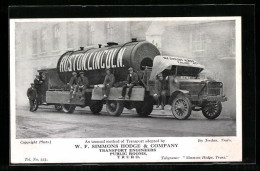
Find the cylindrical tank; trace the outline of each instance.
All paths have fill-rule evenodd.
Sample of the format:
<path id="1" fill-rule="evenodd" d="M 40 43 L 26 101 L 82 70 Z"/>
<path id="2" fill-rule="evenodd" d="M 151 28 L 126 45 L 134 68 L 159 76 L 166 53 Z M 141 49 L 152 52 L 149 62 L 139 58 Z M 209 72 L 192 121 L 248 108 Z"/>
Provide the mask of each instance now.
<path id="1" fill-rule="evenodd" d="M 59 59 L 57 65 L 57 70 L 60 78 L 63 83 L 68 83 L 72 75 L 72 72 L 77 72 L 84 71 L 89 80 L 90 85 L 102 84 L 104 80 L 106 68 L 111 68 L 112 72 L 115 76 L 116 82 L 127 80 L 126 79 L 129 67 L 133 67 L 134 71 L 138 72 L 144 69 L 144 66 L 152 66 L 154 57 L 160 54 L 159 50 L 152 44 L 146 41 L 136 41 L 134 42 L 130 42 L 123 44 L 119 45 L 115 45 L 99 48 L 94 48 L 82 50 L 74 51 L 70 51 L 63 54 Z"/>

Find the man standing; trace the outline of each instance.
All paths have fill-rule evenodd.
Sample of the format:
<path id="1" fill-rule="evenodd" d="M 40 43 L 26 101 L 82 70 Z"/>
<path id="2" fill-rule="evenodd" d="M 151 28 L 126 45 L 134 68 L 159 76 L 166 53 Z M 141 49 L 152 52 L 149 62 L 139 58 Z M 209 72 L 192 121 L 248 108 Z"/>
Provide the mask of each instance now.
<path id="1" fill-rule="evenodd" d="M 37 92 L 37 98 L 40 105 L 42 103 L 42 99 L 41 86 L 43 82 L 43 81 L 40 80 L 40 76 L 38 75 L 36 75 L 36 78 L 34 80 L 34 85 Z"/>
<path id="2" fill-rule="evenodd" d="M 115 77 L 114 76 L 111 72 L 111 69 L 109 68 L 106 69 L 106 74 L 103 84 L 102 92 L 103 96 L 103 99 L 102 100 L 106 99 L 109 95 L 111 87 L 112 87 L 115 81 Z"/>
<path id="3" fill-rule="evenodd" d="M 155 82 L 154 96 L 153 94 L 153 96 L 157 104 L 156 108 L 157 107 L 158 108 L 161 103 L 162 111 L 163 109 L 164 111 L 164 107 L 166 104 L 166 94 L 168 87 L 167 80 L 163 78 L 162 72 L 161 74 L 160 72 L 157 76 L 157 78 Z M 161 102 L 160 101 L 161 98 Z"/>
<path id="4" fill-rule="evenodd" d="M 84 101 L 85 99 L 85 91 L 88 86 L 89 86 L 89 82 L 87 77 L 84 76 L 84 72 L 80 72 L 80 77 L 78 79 L 78 83 L 79 89 L 81 92 L 81 97 L 80 101 Z"/>
<path id="5" fill-rule="evenodd" d="M 126 84 L 121 88 L 123 88 L 122 90 L 121 97 L 118 99 L 125 99 L 126 92 L 127 88 L 129 88 L 128 95 L 126 98 L 126 99 L 130 99 L 131 98 L 132 88 L 137 85 L 138 85 L 138 75 L 134 72 L 132 67 L 131 67 L 128 69 L 129 73 L 127 76 L 127 81 L 126 79 L 127 84 Z"/>
<path id="6" fill-rule="evenodd" d="M 37 97 L 37 93 L 35 88 L 34 83 L 31 83 L 31 87 L 29 88 L 28 88 L 27 92 L 27 96 L 29 100 L 30 107 L 30 111 L 33 112 L 33 108 L 34 102 L 35 101 Z"/>
<path id="7" fill-rule="evenodd" d="M 72 76 L 68 84 L 69 84 L 70 88 L 70 100 L 73 99 L 77 91 L 78 86 L 77 83 L 78 83 L 77 74 L 78 73 L 74 72 L 73 71 Z"/>
<path id="8" fill-rule="evenodd" d="M 42 81 L 41 88 L 42 104 L 47 104 L 46 101 L 46 92 L 48 88 L 49 87 L 45 84 L 47 83 L 46 80 L 46 76 L 44 72 L 40 73 L 40 75 L 39 80 Z"/>

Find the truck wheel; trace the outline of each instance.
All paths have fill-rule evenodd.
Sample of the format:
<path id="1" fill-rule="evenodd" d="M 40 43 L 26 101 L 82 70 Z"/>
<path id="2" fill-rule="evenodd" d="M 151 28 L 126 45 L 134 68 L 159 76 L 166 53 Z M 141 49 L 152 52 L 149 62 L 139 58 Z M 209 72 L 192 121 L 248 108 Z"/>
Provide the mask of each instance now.
<path id="1" fill-rule="evenodd" d="M 33 105 L 32 112 L 36 111 L 38 108 L 38 104 L 39 106 L 38 101 L 36 98 L 33 103 Z"/>
<path id="2" fill-rule="evenodd" d="M 153 110 L 153 105 L 152 101 L 145 101 L 141 103 L 140 103 L 135 106 L 136 110 L 136 112 L 137 112 L 139 116 L 141 116 L 145 117 L 150 115 Z"/>
<path id="3" fill-rule="evenodd" d="M 62 106 L 62 111 L 66 113 L 73 113 L 76 107 L 76 105 L 64 104 Z"/>
<path id="4" fill-rule="evenodd" d="M 190 98 L 188 98 L 183 95 L 179 95 L 173 100 L 172 105 L 172 109 L 171 107 L 172 113 L 175 117 L 176 118 L 182 120 L 184 120 L 188 118 L 191 114 L 191 103 L 189 99 Z"/>
<path id="5" fill-rule="evenodd" d="M 133 104 L 134 103 L 125 101 L 124 103 L 124 107 L 130 110 L 134 108 Z"/>
<path id="6" fill-rule="evenodd" d="M 109 114 L 115 116 L 120 116 L 123 111 L 124 107 L 124 106 L 122 101 L 112 101 L 108 100 L 107 102 L 106 100 L 106 109 Z"/>
<path id="7" fill-rule="evenodd" d="M 89 105 L 91 111 L 93 114 L 97 114 L 102 110 L 103 106 L 103 102 L 101 101 L 91 101 L 90 107 Z"/>
<path id="8" fill-rule="evenodd" d="M 218 102 L 209 102 L 204 106 L 202 108 L 202 112 L 204 116 L 208 119 L 213 119 L 217 118 L 220 114 L 222 110 L 222 105 L 220 101 L 216 101 Z"/>
<path id="9" fill-rule="evenodd" d="M 57 111 L 61 111 L 62 109 L 62 105 L 58 104 L 56 106 L 55 104 L 55 108 Z"/>

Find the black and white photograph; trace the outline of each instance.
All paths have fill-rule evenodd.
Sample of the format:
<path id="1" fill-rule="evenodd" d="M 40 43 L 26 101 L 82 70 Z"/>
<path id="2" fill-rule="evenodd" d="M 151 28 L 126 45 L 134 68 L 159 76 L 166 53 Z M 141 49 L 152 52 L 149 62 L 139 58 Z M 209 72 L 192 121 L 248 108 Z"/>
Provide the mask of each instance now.
<path id="1" fill-rule="evenodd" d="M 91 18 L 49 19 L 12 19 L 10 27 L 11 37 L 10 65 L 12 78 L 11 83 L 11 128 L 13 163 L 50 163 L 65 162 L 69 163 L 124 162 L 150 162 L 237 161 L 241 160 L 241 68 L 241 17 L 159 17 L 157 18 Z M 70 159 L 60 151 L 64 151 L 78 157 Z M 84 159 L 84 153 L 95 154 Z M 215 149 L 216 145 L 222 147 L 222 152 Z M 46 151 L 52 154 L 58 151 L 55 155 L 48 155 Z M 25 154 L 20 156 L 15 154 Z"/>

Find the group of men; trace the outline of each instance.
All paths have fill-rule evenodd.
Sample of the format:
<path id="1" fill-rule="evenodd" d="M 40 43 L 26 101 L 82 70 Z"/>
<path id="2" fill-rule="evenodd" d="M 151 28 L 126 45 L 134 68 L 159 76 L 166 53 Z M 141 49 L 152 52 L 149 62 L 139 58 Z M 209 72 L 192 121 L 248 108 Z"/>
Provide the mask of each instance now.
<path id="1" fill-rule="evenodd" d="M 68 84 L 70 87 L 70 98 L 69 103 L 73 99 L 78 91 L 80 91 L 80 100 L 83 101 L 85 100 L 85 91 L 89 86 L 89 82 L 88 78 L 84 75 L 84 72 L 80 72 L 78 78 L 76 72 L 73 72 L 70 80 Z M 164 110 L 164 106 L 166 105 L 166 94 L 168 87 L 167 79 L 163 77 L 162 73 L 159 73 L 155 82 L 154 93 L 153 91 L 153 96 L 157 104 L 157 109 L 160 105 L 162 106 L 162 110 Z M 125 83 L 122 87 L 121 97 L 118 98 L 120 99 L 124 99 L 128 100 L 132 98 L 131 97 L 133 87 L 139 85 L 139 79 L 137 73 L 136 74 L 131 66 L 128 70 L 128 74 Z M 39 99 L 41 105 L 42 98 L 41 87 L 45 79 L 45 75 L 43 75 L 40 79 L 40 75 L 36 75 L 36 77 L 34 81 L 34 83 L 31 83 L 31 87 L 28 89 L 27 94 L 30 104 L 30 111 L 34 110 L 33 109 L 33 103 L 36 98 Z M 110 93 L 110 89 L 114 86 L 115 81 L 115 77 L 110 68 L 106 68 L 106 75 L 104 79 L 102 90 L 103 100 L 107 99 Z M 126 97 L 127 88 L 128 88 L 128 92 Z M 43 102 L 42 104 L 46 103 L 47 102 Z"/>
<path id="2" fill-rule="evenodd" d="M 162 73 L 159 73 L 155 82 L 154 93 L 153 91 L 153 96 L 155 100 L 157 105 L 156 106 L 157 108 L 161 105 L 163 111 L 166 104 L 166 95 L 168 88 L 168 80 L 164 78 Z M 134 72 L 132 67 L 131 66 L 128 70 L 129 72 L 125 83 L 122 87 L 122 90 L 121 97 L 118 98 L 121 99 L 125 99 L 129 100 L 131 98 L 132 90 L 133 87 L 138 85 L 139 83 L 139 79 L 137 73 Z M 103 100 L 108 98 L 110 91 L 110 90 L 113 85 L 115 81 L 115 78 L 110 69 L 107 69 L 106 71 L 106 75 L 104 81 L 102 90 L 103 96 Z M 126 91 L 128 87 L 128 92 L 126 97 Z"/>
<path id="3" fill-rule="evenodd" d="M 137 85 L 138 85 L 138 75 L 134 72 L 132 67 L 131 66 L 128 70 L 129 72 L 127 76 L 126 82 L 124 83 L 127 83 L 122 86 L 122 90 L 121 97 L 118 98 L 120 99 L 130 99 L 131 97 L 132 92 L 132 88 Z M 111 69 L 109 68 L 107 69 L 106 70 L 106 75 L 103 84 L 102 92 L 103 94 L 103 100 L 108 98 L 110 92 L 111 86 L 112 88 L 115 82 L 115 78 L 113 74 L 111 73 Z M 126 97 L 126 92 L 127 88 L 129 89 L 128 92 L 127 96 Z"/>
<path id="4" fill-rule="evenodd" d="M 70 101 L 74 98 L 77 91 L 79 90 L 81 93 L 80 101 L 84 101 L 85 99 L 85 90 L 86 90 L 88 86 L 89 88 L 89 83 L 88 79 L 84 74 L 84 72 L 80 72 L 79 74 L 81 75 L 78 77 L 77 78 L 77 74 L 78 73 L 74 72 L 71 74 L 73 75 L 70 80 L 68 84 L 69 84 L 70 88 L 70 94 L 71 94 L 70 98 L 69 102 Z"/>
<path id="5" fill-rule="evenodd" d="M 68 83 L 70 86 L 70 90 L 71 98 L 69 99 L 73 99 L 74 98 L 77 91 L 80 90 L 81 92 L 81 100 L 83 100 L 85 99 L 85 95 L 84 94 L 87 87 L 89 87 L 89 82 L 87 77 L 85 75 L 84 77 L 84 72 L 80 72 L 80 76 L 81 77 L 77 78 L 77 73 L 75 72 L 73 72 L 69 83 Z M 121 99 L 125 99 L 127 87 L 129 90 L 126 99 L 130 99 L 131 98 L 132 88 L 137 85 L 138 85 L 138 75 L 134 72 L 132 67 L 131 67 L 128 69 L 129 73 L 127 77 L 126 84 L 122 87 L 123 89 L 121 95 L 122 96 L 118 98 Z M 103 96 L 102 100 L 103 100 L 107 99 L 110 93 L 110 89 L 114 86 L 115 81 L 115 77 L 112 73 L 110 68 L 107 68 L 106 71 L 106 75 L 104 79 L 102 90 L 102 94 Z"/>

